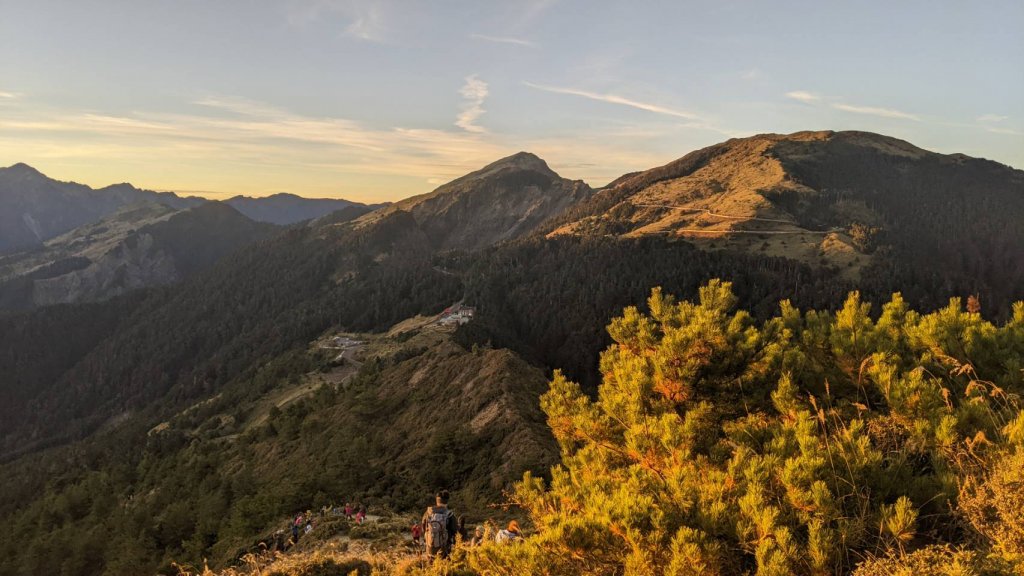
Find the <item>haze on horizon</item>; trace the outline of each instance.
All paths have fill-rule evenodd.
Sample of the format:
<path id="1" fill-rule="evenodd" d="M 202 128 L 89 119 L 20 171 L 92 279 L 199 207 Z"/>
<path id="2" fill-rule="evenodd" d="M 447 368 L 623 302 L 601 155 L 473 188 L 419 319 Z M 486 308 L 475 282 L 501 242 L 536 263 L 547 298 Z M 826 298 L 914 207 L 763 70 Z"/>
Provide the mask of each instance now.
<path id="1" fill-rule="evenodd" d="M 703 146 L 753 133 L 856 129 L 888 134 L 941 153 L 960 152 L 1024 167 L 1024 3 L 1008 0 L 979 3 L 913 1 L 842 3 L 795 2 L 634 3 L 540 0 L 494 3 L 455 1 L 438 3 L 356 0 L 287 0 L 282 2 L 109 0 L 94 3 L 48 0 L 0 0 L 0 166 L 24 161 L 52 177 L 99 186 L 127 180 L 140 187 L 221 197 L 238 194 L 258 196 L 279 192 L 371 202 L 394 200 L 420 193 L 521 149 L 537 153 L 562 175 L 600 185 L 624 173 L 662 164 Z"/>

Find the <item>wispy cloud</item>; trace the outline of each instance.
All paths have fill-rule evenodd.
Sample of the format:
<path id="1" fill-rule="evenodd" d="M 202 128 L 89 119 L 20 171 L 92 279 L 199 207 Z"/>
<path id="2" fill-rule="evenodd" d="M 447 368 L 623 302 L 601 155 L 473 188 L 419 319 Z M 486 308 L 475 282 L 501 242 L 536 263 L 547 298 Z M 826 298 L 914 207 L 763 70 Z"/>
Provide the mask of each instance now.
<path id="1" fill-rule="evenodd" d="M 457 118 L 455 125 L 469 132 L 482 133 L 487 130 L 475 123 L 478 118 L 484 114 L 483 104 L 488 95 L 488 85 L 485 81 L 481 80 L 475 74 L 465 78 L 465 83 L 459 91 L 464 100 L 461 111 Z"/>
<path id="2" fill-rule="evenodd" d="M 920 117 L 914 114 L 894 109 L 870 106 L 854 105 L 841 102 L 834 102 L 835 98 L 827 98 L 815 93 L 803 90 L 798 90 L 785 93 L 787 98 L 811 105 L 823 104 L 832 101 L 828 106 L 836 110 L 856 114 L 867 115 L 884 118 L 920 121 Z"/>
<path id="3" fill-rule="evenodd" d="M 813 103 L 820 100 L 820 96 L 806 91 L 798 90 L 785 93 L 785 97 L 806 103 Z"/>
<path id="4" fill-rule="evenodd" d="M 831 105 L 834 109 L 857 114 L 868 115 L 885 118 L 912 120 L 913 121 L 921 121 L 917 115 L 897 110 L 878 107 L 852 105 L 841 103 L 835 103 Z"/>
<path id="5" fill-rule="evenodd" d="M 985 128 L 986 131 L 992 133 L 1006 135 L 1020 136 L 1024 135 L 1024 132 L 1008 128 L 998 127 L 994 127 L 990 126 Z"/>
<path id="6" fill-rule="evenodd" d="M 515 45 L 527 47 L 536 47 L 536 43 L 528 40 L 513 37 L 493 36 L 475 33 L 474 33 L 469 36 L 472 39 L 495 43 Z"/>
<path id="7" fill-rule="evenodd" d="M 380 174 L 395 177 L 434 178 L 454 178 L 506 154 L 510 149 L 495 143 L 482 140 L 473 132 L 401 128 L 378 129 L 344 118 L 302 116 L 268 105 L 237 98 L 211 97 L 200 101 L 217 111 L 227 111 L 229 115 L 142 113 L 118 116 L 81 112 L 37 111 L 27 116 L 3 119 L 5 137 L 0 138 L 0 151 L 22 149 L 18 157 L 119 158 L 119 162 L 149 161 L 153 158 L 174 158 L 176 162 L 249 164 L 260 169 L 275 163 L 292 167 L 314 165 L 330 173 Z M 203 185 L 198 181 L 187 186 Z"/>
<path id="8" fill-rule="evenodd" d="M 692 120 L 701 120 L 700 116 L 694 113 L 686 111 L 650 103 L 643 102 L 613 94 L 604 94 L 571 88 L 559 87 L 537 84 L 530 82 L 524 82 L 525 85 L 538 90 L 559 94 L 571 95 L 608 103 L 625 106 L 653 113 Z"/>
<path id="9" fill-rule="evenodd" d="M 1008 119 L 1007 116 L 991 114 L 986 114 L 979 117 L 975 120 L 978 122 L 987 123 L 995 123 L 1002 122 Z"/>
<path id="10" fill-rule="evenodd" d="M 243 116 L 271 117 L 282 115 L 283 111 L 272 106 L 259 102 L 244 98 L 231 96 L 208 96 L 192 102 L 195 104 L 206 107 L 224 111 Z"/>
<path id="11" fill-rule="evenodd" d="M 361 40 L 373 42 L 385 42 L 387 33 L 385 13 L 387 7 L 384 0 L 291 0 L 287 5 L 287 19 L 293 26 L 304 26 L 326 20 L 340 19 L 344 26 L 342 31 L 344 35 Z"/>
<path id="12" fill-rule="evenodd" d="M 11 100 L 19 98 L 20 94 L 12 92 L 0 91 L 0 99 L 7 100 Z"/>
<path id="13" fill-rule="evenodd" d="M 346 35 L 366 41 L 375 42 L 381 42 L 385 40 L 385 30 L 383 18 L 379 4 L 373 1 L 357 14 L 345 30 Z"/>

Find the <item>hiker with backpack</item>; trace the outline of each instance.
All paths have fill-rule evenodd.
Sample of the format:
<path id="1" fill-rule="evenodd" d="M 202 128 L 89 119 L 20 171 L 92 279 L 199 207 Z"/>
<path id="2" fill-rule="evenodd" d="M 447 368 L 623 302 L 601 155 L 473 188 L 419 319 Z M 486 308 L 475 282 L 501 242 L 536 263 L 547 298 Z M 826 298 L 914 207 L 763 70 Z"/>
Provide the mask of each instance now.
<path id="1" fill-rule="evenodd" d="M 447 558 L 453 545 L 457 531 L 456 517 L 448 507 L 449 494 L 447 490 L 443 490 L 437 493 L 435 506 L 428 507 L 424 514 L 421 522 L 425 539 L 425 545 L 428 556 L 432 558 L 436 557 Z"/>
<path id="2" fill-rule="evenodd" d="M 496 542 L 503 544 L 512 543 L 516 542 L 522 539 L 522 535 L 517 520 L 512 520 L 506 529 L 499 531 L 495 538 Z"/>
<path id="3" fill-rule="evenodd" d="M 293 543 L 297 543 L 300 537 L 300 528 L 303 523 L 303 516 L 300 512 L 295 518 L 291 524 L 292 538 Z"/>

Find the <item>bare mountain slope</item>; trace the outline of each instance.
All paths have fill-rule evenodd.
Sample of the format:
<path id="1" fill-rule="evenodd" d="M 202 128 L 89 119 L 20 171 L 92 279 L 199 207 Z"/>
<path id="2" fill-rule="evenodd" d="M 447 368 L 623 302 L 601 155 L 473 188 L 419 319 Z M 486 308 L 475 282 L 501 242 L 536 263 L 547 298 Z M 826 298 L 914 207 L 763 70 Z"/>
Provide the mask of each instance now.
<path id="1" fill-rule="evenodd" d="M 898 139 L 871 133 L 822 131 L 763 135 L 731 140 L 692 153 L 664 166 L 622 177 L 547 226 L 550 235 L 611 235 L 632 237 L 656 234 L 681 237 L 708 249 L 726 248 L 791 258 L 815 265 L 832 266 L 852 280 L 870 266 L 895 259 L 913 266 L 925 262 L 940 266 L 959 259 L 965 250 L 973 261 L 986 254 L 996 256 L 1015 278 L 1024 278 L 1024 172 L 986 160 L 930 152 Z"/>
<path id="2" fill-rule="evenodd" d="M 545 162 L 533 154 L 520 152 L 446 184 L 427 194 L 411 197 L 361 218 L 360 224 L 365 225 L 397 211 L 410 212 L 436 248 L 475 249 L 527 235 L 532 232 L 543 222 L 590 195 L 592 191 L 585 183 L 562 178 L 548 167 Z"/>
<path id="3" fill-rule="evenodd" d="M 183 211 L 153 203 L 130 205 L 95 223 L 85 225 L 48 241 L 42 248 L 0 257 L 0 309 L 14 309 L 53 304 L 104 300 L 136 289 L 173 283 L 209 266 L 225 255 L 247 244 L 271 235 L 277 228 L 273 225 L 254 222 L 224 203 L 212 202 Z"/>

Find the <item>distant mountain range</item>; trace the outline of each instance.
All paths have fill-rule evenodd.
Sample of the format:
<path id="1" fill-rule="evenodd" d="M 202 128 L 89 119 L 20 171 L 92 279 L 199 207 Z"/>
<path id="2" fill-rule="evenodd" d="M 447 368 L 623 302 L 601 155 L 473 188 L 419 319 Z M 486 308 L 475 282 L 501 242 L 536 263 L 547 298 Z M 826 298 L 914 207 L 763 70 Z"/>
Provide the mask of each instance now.
<path id="1" fill-rule="evenodd" d="M 0 254 L 30 249 L 38 247 L 48 240 L 86 224 L 92 223 L 129 205 L 147 203 L 157 203 L 179 210 L 197 206 L 209 201 L 198 197 L 183 197 L 171 192 L 157 192 L 139 189 L 129 184 L 117 184 L 97 189 L 71 182 L 63 182 L 51 179 L 26 164 L 21 163 L 5 168 L 0 168 Z M 281 225 L 286 225 L 319 217 L 350 206 L 367 206 L 359 203 L 338 199 L 309 199 L 291 194 L 278 194 L 266 197 L 256 198 L 236 196 L 225 202 L 252 220 Z"/>
<path id="2" fill-rule="evenodd" d="M 229 562 L 296 510 L 355 498 L 388 508 L 411 509 L 438 486 L 451 487 L 464 507 L 481 511 L 526 470 L 542 476 L 557 448 L 537 407 L 545 375 L 559 368 L 593 394 L 600 377 L 599 353 L 610 344 L 605 325 L 626 306 L 642 305 L 653 286 L 687 299 L 710 277 L 729 279 L 742 306 L 760 317 L 775 314 L 782 298 L 799 308 L 836 309 L 853 288 L 877 305 L 899 290 L 909 305 L 927 311 L 969 294 L 986 317 L 1009 319 L 1014 300 L 1024 300 L 1024 172 L 991 161 L 929 152 L 894 138 L 861 132 L 803 132 L 728 140 L 650 170 L 629 174 L 600 189 L 562 178 L 532 153 L 515 154 L 425 194 L 374 210 L 352 205 L 263 237 L 229 206 L 210 202 L 188 210 L 136 206 L 45 245 L 42 255 L 0 260 L 2 274 L 83 285 L 130 261 L 142 246 L 161 250 L 190 271 L 171 287 L 128 292 L 97 303 L 48 306 L 0 317 L 0 524 L 18 527 L 18 541 L 0 542 L 0 573 L 61 573 L 62 536 L 98 534 L 87 568 L 66 573 L 149 573 L 172 570 L 170 560 Z M 17 218 L 35 245 L 62 220 L 23 201 Z M 430 319 L 457 301 L 476 309 L 473 321 L 449 332 Z M 367 343 L 359 354 L 341 355 L 330 343 L 338 332 Z M 229 257 L 194 262 L 209 241 L 232 250 Z M 61 187 L 40 181 L 37 188 L 69 206 Z M 204 230 L 217 227 L 243 232 L 213 241 Z M 24 182 L 42 177 L 13 166 Z M 98 532 L 96 516 L 114 518 Z"/>
<path id="3" fill-rule="evenodd" d="M 236 196 L 223 201 L 254 221 L 283 225 L 288 225 L 302 221 L 311 220 L 350 207 L 364 208 L 369 211 L 386 205 L 376 204 L 368 205 L 341 199 L 306 198 L 287 193 L 280 193 L 268 196 L 258 197 Z"/>

